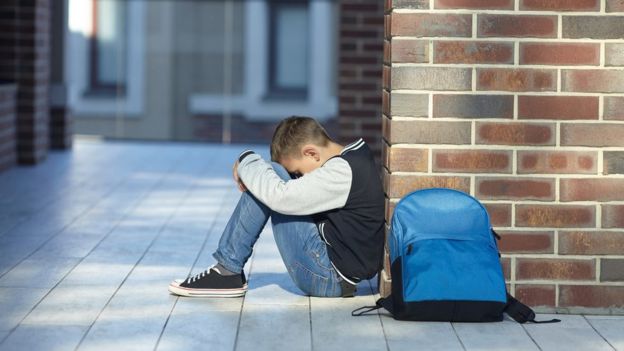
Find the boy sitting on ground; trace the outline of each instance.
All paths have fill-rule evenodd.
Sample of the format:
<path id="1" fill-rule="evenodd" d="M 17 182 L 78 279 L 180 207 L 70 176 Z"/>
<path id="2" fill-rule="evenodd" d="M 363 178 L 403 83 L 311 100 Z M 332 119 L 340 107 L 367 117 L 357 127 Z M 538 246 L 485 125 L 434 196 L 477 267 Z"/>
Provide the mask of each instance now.
<path id="1" fill-rule="evenodd" d="M 308 295 L 326 297 L 353 296 L 358 281 L 372 278 L 381 269 L 384 241 L 384 195 L 378 171 L 368 145 L 360 138 L 343 147 L 330 138 L 323 127 L 311 117 L 291 116 L 281 121 L 275 130 L 270 147 L 271 163 L 252 150 L 242 151 L 233 167 L 233 175 L 242 195 L 223 232 L 216 251 L 213 255 L 217 262 L 202 272 L 183 280 L 174 280 L 168 287 L 172 293 L 185 296 L 211 296 L 228 297 L 243 296 L 248 289 L 243 269 L 262 230 L 270 216 L 275 240 L 281 256 L 289 274 L 297 286 Z"/>

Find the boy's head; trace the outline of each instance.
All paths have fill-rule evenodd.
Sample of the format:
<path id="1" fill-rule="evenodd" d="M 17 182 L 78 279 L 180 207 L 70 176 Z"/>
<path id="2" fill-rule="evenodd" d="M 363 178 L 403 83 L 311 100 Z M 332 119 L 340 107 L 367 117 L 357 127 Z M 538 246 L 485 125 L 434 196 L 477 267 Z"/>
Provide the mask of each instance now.
<path id="1" fill-rule="evenodd" d="M 322 165 L 323 159 L 322 151 L 329 146 L 334 143 L 325 130 L 316 120 L 310 117 L 300 116 L 290 116 L 279 123 L 274 132 L 270 148 L 272 161 L 280 163 L 286 168 L 289 173 L 299 175 L 308 173 Z"/>

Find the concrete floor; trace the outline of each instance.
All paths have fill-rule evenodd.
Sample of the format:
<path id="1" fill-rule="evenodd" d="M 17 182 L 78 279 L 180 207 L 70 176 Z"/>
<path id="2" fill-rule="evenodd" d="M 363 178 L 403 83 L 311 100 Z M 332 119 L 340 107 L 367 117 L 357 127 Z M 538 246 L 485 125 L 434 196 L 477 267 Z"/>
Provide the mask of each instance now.
<path id="1" fill-rule="evenodd" d="M 266 227 L 246 268 L 250 289 L 244 298 L 224 299 L 203 299 L 181 298 L 167 293 L 169 280 L 200 272 L 213 262 L 211 255 L 240 195 L 231 177 L 231 168 L 237 155 L 248 146 L 268 156 L 267 146 L 249 145 L 229 146 L 181 143 L 101 142 L 77 140 L 72 151 L 51 153 L 45 162 L 35 167 L 16 167 L 0 175 L 0 350 L 383 350 L 624 350 L 624 317 L 604 316 L 560 315 L 561 324 L 521 325 L 510 320 L 487 324 L 398 322 L 384 312 L 356 318 L 349 315 L 354 308 L 373 304 L 378 297 L 375 281 L 361 282 L 357 297 L 350 299 L 306 298 L 290 281 L 273 241 L 270 225 Z M 538 315 L 544 320 L 552 315 Z"/>

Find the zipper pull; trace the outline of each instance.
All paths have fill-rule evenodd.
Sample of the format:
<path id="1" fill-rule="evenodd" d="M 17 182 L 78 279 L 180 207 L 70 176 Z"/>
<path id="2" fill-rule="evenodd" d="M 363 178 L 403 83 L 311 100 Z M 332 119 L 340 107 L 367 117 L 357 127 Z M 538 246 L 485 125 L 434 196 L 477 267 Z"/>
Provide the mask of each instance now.
<path id="1" fill-rule="evenodd" d="M 409 244 L 407 248 L 406 255 L 410 255 L 412 251 L 412 244 Z"/>

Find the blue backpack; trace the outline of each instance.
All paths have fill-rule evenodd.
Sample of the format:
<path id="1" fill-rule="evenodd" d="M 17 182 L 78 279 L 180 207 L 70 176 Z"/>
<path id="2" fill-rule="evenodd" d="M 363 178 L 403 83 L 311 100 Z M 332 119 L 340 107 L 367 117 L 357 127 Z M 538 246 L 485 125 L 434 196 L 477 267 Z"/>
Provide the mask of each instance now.
<path id="1" fill-rule="evenodd" d="M 393 213 L 388 241 L 391 266 L 391 296 L 377 300 L 376 306 L 367 306 L 353 311 L 352 315 L 357 316 L 382 307 L 389 311 L 398 320 L 468 322 L 490 322 L 503 320 L 503 311 L 519 322 L 535 321 L 533 311 L 507 293 L 496 238 L 500 238 L 492 229 L 487 211 L 478 200 L 462 192 L 450 189 L 434 188 L 415 191 L 404 196 L 397 204 Z"/>

